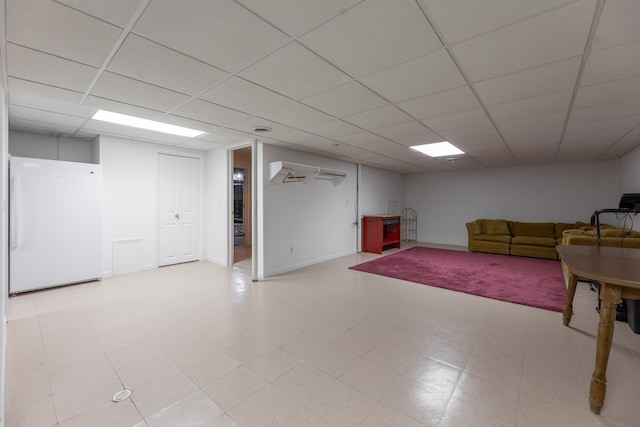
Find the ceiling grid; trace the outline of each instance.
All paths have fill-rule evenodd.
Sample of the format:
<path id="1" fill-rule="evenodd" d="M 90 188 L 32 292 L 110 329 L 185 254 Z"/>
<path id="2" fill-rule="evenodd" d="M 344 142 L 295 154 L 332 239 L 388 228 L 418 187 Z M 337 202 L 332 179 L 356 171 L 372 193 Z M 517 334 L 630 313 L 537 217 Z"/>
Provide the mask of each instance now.
<path id="1" fill-rule="evenodd" d="M 6 18 L 0 46 L 3 83 L 8 92 L 9 129 L 88 138 L 104 134 L 202 150 L 209 150 L 258 138 L 264 142 L 404 173 L 610 159 L 618 158 L 640 144 L 640 7 L 636 0 L 542 0 L 537 2 L 445 0 L 316 0 L 216 0 L 178 4 L 170 0 L 5 0 Z M 98 108 L 201 130 L 206 134 L 185 140 L 92 120 Z M 446 139 L 465 152 L 453 162 L 428 158 L 407 147 Z M 256 126 L 269 126 L 274 130 L 266 135 L 254 132 Z"/>

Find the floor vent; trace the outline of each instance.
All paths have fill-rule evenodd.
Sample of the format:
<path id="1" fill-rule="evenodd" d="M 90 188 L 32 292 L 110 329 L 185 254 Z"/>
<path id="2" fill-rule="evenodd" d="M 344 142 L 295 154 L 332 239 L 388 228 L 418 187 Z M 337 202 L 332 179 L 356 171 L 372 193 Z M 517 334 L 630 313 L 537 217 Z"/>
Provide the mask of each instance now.
<path id="1" fill-rule="evenodd" d="M 131 391 L 129 390 L 123 390 L 118 392 L 113 396 L 112 400 L 115 402 L 120 402 L 125 400 L 131 396 Z"/>

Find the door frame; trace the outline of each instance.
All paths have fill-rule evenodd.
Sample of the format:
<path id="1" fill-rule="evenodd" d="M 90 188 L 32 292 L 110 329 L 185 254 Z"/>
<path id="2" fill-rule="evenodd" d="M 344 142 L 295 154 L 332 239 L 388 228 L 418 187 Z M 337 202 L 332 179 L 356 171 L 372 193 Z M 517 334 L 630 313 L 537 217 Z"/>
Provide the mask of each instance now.
<path id="1" fill-rule="evenodd" d="M 198 153 L 174 150 L 167 148 L 162 148 L 157 151 L 155 165 L 155 175 L 156 179 L 155 194 L 155 213 L 154 217 L 155 227 L 155 252 L 156 268 L 160 266 L 160 193 L 160 172 L 159 168 L 160 160 L 160 155 L 168 155 L 196 159 L 198 162 L 198 188 L 197 192 L 198 208 L 198 226 L 199 228 L 196 234 L 198 240 L 197 245 L 198 254 L 197 257 L 198 261 L 204 261 L 205 241 L 204 237 L 205 203 L 205 190 L 204 186 L 205 180 L 204 162 L 205 156 Z"/>
<path id="2" fill-rule="evenodd" d="M 258 278 L 258 245 L 257 226 L 258 222 L 257 214 L 258 175 L 257 154 L 258 148 L 257 139 L 252 142 L 235 145 L 228 148 L 227 153 L 227 195 L 228 199 L 227 224 L 227 265 L 232 266 L 234 258 L 233 219 L 234 185 L 233 181 L 234 161 L 234 152 L 241 149 L 251 148 L 250 180 L 251 220 L 249 225 L 251 238 L 252 258 L 252 264 L 251 271 L 252 279 L 255 283 Z M 245 223 L 245 234 L 247 228 Z"/>

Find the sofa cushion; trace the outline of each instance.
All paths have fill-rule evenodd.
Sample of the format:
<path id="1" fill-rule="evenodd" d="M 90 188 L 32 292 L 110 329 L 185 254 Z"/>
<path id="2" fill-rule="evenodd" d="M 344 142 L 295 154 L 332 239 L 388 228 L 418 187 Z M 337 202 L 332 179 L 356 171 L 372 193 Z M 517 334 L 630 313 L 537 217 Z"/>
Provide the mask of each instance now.
<path id="1" fill-rule="evenodd" d="M 482 223 L 479 221 L 474 221 L 470 223 L 472 229 L 472 233 L 475 235 L 479 235 L 483 233 Z"/>
<path id="2" fill-rule="evenodd" d="M 633 230 L 618 228 L 609 229 L 601 230 L 601 237 L 627 237 L 636 238 L 640 237 L 640 232 Z"/>
<path id="3" fill-rule="evenodd" d="M 555 238 L 555 224 L 553 223 L 520 222 L 515 222 L 514 231 L 514 236 L 544 237 Z"/>
<path id="4" fill-rule="evenodd" d="M 484 230 L 486 234 L 495 235 L 510 235 L 511 234 L 506 220 L 502 219 L 488 219 L 484 221 Z"/>
<path id="5" fill-rule="evenodd" d="M 511 245 L 524 245 L 537 246 L 556 247 L 556 237 L 543 237 L 521 236 L 514 236 L 511 241 Z"/>
<path id="6" fill-rule="evenodd" d="M 582 227 L 590 225 L 583 222 L 577 222 L 572 224 L 568 223 L 556 223 L 555 226 L 555 237 L 558 238 L 562 237 L 564 231 L 569 230 L 575 229 L 579 229 Z"/>
<path id="7" fill-rule="evenodd" d="M 485 241 L 489 241 L 505 243 L 510 243 L 511 241 L 511 236 L 509 235 L 495 235 L 484 234 L 480 235 L 475 235 L 475 240 Z"/>

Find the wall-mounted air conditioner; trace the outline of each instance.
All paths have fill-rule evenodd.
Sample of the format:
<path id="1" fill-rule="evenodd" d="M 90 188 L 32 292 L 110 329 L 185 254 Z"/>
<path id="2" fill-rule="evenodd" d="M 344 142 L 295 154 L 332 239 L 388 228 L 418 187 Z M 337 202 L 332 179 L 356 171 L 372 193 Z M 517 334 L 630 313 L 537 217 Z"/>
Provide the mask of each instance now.
<path id="1" fill-rule="evenodd" d="M 347 173 L 343 171 L 283 161 L 270 162 L 270 181 L 285 183 L 300 182 L 307 183 L 313 179 L 331 180 L 335 186 L 339 183 L 346 177 Z"/>

